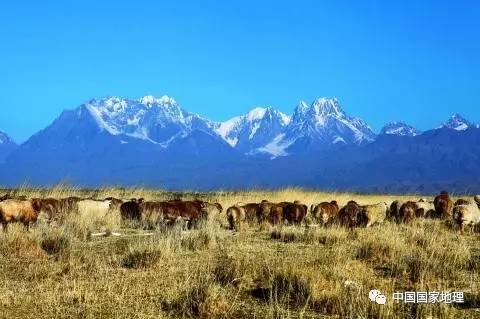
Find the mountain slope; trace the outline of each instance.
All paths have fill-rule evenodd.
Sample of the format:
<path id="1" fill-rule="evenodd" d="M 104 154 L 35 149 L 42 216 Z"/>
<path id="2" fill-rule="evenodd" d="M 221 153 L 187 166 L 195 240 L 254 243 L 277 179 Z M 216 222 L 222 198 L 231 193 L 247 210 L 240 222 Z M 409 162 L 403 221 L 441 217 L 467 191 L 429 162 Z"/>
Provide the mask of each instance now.
<path id="1" fill-rule="evenodd" d="M 252 154 L 256 153 L 280 134 L 284 131 L 290 120 L 288 116 L 270 107 L 266 108 L 257 107 L 245 115 L 236 117 L 222 123 L 221 122 L 216 131 L 219 135 L 233 147 L 243 153 L 247 153 Z M 272 155 L 277 155 L 274 150 L 270 150 Z"/>
<path id="2" fill-rule="evenodd" d="M 371 142 L 375 139 L 375 135 L 367 124 L 361 119 L 348 116 L 341 107 L 337 99 L 319 98 L 313 102 L 309 108 L 305 102 L 300 102 L 295 110 L 290 124 L 285 133 L 285 135 L 280 143 L 286 146 L 287 152 L 292 153 L 310 151 L 317 149 L 322 149 L 329 148 L 340 145 L 363 145 Z"/>
<path id="3" fill-rule="evenodd" d="M 457 113 L 456 113 L 450 117 L 447 122 L 446 122 L 439 127 L 442 128 L 446 128 L 461 131 L 465 130 L 469 128 L 473 128 L 476 127 L 475 125 L 464 118 L 464 117 Z"/>
<path id="4" fill-rule="evenodd" d="M 388 135 L 409 136 L 416 136 L 421 134 L 422 132 L 414 127 L 403 122 L 395 121 L 397 122 L 391 122 L 386 124 L 382 129 L 380 133 L 382 135 Z"/>
<path id="5" fill-rule="evenodd" d="M 164 166 L 175 172 L 175 164 L 196 161 L 200 162 L 213 159 L 220 154 L 226 158 L 233 156 L 231 147 L 226 143 L 210 128 L 211 122 L 182 110 L 173 100 L 153 100 L 144 98 L 139 101 L 131 101 L 113 98 L 93 100 L 73 110 L 65 111 L 50 125 L 30 138 L 8 157 L 0 172 L 1 179 L 10 185 L 26 182 L 37 185 L 53 184 L 65 180 L 84 185 L 128 183 L 141 184 L 159 174 L 153 174 Z M 139 172 L 139 167 L 142 172 L 136 175 L 131 172 Z"/>
<path id="6" fill-rule="evenodd" d="M 18 147 L 16 143 L 5 133 L 1 131 L 0 132 L 0 163 L 4 161 L 6 157 Z"/>
<path id="7" fill-rule="evenodd" d="M 275 188 L 290 186 L 312 187 L 326 189 L 383 192 L 412 192 L 433 193 L 445 188 L 455 192 L 480 192 L 480 129 L 459 116 L 452 117 L 443 127 L 418 134 L 417 130 L 401 122 L 389 123 L 377 137 L 363 120 L 347 116 L 336 99 L 319 98 L 309 106 L 303 102 L 298 105 L 291 118 L 272 108 L 256 108 L 247 114 L 222 123 L 214 122 L 182 109 L 174 99 L 165 96 L 159 99 L 148 96 L 135 101 L 118 98 L 92 100 L 72 110 L 65 111 L 47 127 L 11 152 L 0 167 L 0 179 L 4 185 L 16 186 L 25 182 L 42 187 L 65 181 L 78 185 L 95 187 L 108 185 L 127 186 L 139 185 L 183 190 L 188 189 L 244 188 L 259 187 Z M 8 143 L 9 139 L 0 134 L 0 141 Z"/>

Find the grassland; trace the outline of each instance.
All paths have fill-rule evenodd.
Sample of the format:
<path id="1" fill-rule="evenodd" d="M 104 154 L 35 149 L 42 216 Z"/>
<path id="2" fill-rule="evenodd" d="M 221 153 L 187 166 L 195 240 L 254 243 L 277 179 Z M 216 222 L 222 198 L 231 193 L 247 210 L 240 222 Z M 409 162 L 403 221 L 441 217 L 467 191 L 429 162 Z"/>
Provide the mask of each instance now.
<path id="1" fill-rule="evenodd" d="M 50 226 L 40 223 L 27 233 L 19 225 L 0 235 L 0 318 L 480 318 L 480 233 L 458 234 L 440 221 L 420 220 L 408 226 L 388 223 L 367 229 L 357 229 L 352 232 L 340 228 L 298 227 L 274 228 L 262 225 L 233 232 L 227 229 L 225 215 L 194 230 L 170 229 L 144 230 L 123 224 L 117 214 L 105 216 L 77 216 L 69 218 L 62 225 Z M 308 205 L 335 198 L 341 206 L 351 199 L 366 204 L 420 196 L 388 196 L 324 193 L 294 189 L 271 192 L 260 191 L 200 193 L 172 193 L 143 189 L 104 189 L 95 191 L 58 187 L 53 189 L 20 189 L 9 193 L 31 197 L 63 197 L 72 196 L 103 198 L 111 196 L 124 199 L 144 197 L 147 201 L 177 198 L 189 199 L 197 198 L 220 203 L 226 207 L 238 202 L 257 202 L 263 199 L 274 201 L 299 200 Z M 431 304 L 425 305 L 394 303 L 390 297 L 394 291 L 465 291 L 465 303 L 460 305 Z M 368 298 L 368 291 L 373 288 L 381 290 L 389 299 L 385 306 L 373 304 Z M 122 234 L 103 237 L 94 236 L 99 231 Z"/>

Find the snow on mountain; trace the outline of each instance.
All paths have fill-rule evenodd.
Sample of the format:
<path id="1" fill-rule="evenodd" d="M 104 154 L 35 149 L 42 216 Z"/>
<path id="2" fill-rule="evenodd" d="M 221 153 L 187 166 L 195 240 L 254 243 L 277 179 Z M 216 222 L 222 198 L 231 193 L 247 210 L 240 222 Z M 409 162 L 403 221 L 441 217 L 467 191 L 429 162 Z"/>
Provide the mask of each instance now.
<path id="1" fill-rule="evenodd" d="M 380 134 L 390 135 L 405 136 L 416 136 L 421 134 L 421 131 L 415 128 L 414 127 L 403 122 L 395 121 L 396 122 L 391 122 L 385 125 L 382 129 Z"/>
<path id="2" fill-rule="evenodd" d="M 213 130 L 215 123 L 209 120 L 203 118 L 193 113 L 188 112 L 181 108 L 177 102 L 171 97 L 165 96 L 157 98 L 150 95 L 143 97 L 136 101 L 117 97 L 111 97 L 100 99 L 94 99 L 90 101 L 82 106 L 87 110 L 95 120 L 100 129 L 104 130 L 113 135 L 124 135 L 149 141 L 155 143 L 167 145 L 173 138 L 185 136 L 193 130 L 199 130 L 214 134 Z"/>
<path id="3" fill-rule="evenodd" d="M 284 151 L 309 147 L 311 148 L 326 147 L 343 144 L 352 145 L 362 145 L 374 141 L 375 135 L 369 126 L 361 119 L 348 116 L 341 107 L 336 98 L 318 98 L 309 106 L 302 100 L 295 109 L 291 122 L 286 130 L 282 140 L 278 144 L 279 148 L 283 147 Z"/>
<path id="4" fill-rule="evenodd" d="M 458 131 L 462 131 L 467 129 L 470 128 L 476 127 L 474 124 L 468 121 L 463 117 L 460 114 L 456 113 L 449 118 L 447 122 L 440 126 L 442 128 L 446 128 L 453 129 Z"/>
<path id="5" fill-rule="evenodd" d="M 256 107 L 244 115 L 235 117 L 218 125 L 216 132 L 233 147 L 244 153 L 250 153 L 257 149 L 262 147 L 272 141 L 276 137 L 281 134 L 290 121 L 289 117 L 281 112 L 276 110 L 271 107 L 264 108 L 260 107 Z"/>

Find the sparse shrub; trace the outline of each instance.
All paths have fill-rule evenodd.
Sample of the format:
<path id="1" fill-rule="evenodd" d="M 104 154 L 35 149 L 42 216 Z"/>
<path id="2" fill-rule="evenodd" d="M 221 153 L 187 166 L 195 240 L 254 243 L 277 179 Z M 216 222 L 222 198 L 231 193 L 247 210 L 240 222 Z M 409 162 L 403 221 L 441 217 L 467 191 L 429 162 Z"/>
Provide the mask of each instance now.
<path id="1" fill-rule="evenodd" d="M 124 257 L 122 261 L 122 265 L 124 268 L 135 269 L 143 268 L 147 268 L 152 266 L 158 262 L 161 256 L 160 251 L 153 250 L 155 251 L 139 248 L 141 249 L 133 249 Z"/>
<path id="2" fill-rule="evenodd" d="M 245 272 L 248 267 L 243 261 L 244 260 L 239 260 L 230 255 L 223 253 L 218 257 L 213 269 L 213 276 L 216 282 L 223 286 L 230 285 L 238 286 L 241 283 L 245 276 Z"/>
<path id="3" fill-rule="evenodd" d="M 361 242 L 357 252 L 357 259 L 375 261 L 373 262 L 382 263 L 387 262 L 394 258 L 397 254 L 396 248 L 392 246 L 387 242 L 375 240 L 367 240 L 369 241 Z"/>
<path id="4" fill-rule="evenodd" d="M 71 245 L 70 239 L 65 235 L 61 233 L 51 233 L 44 235 L 40 242 L 41 247 L 47 254 L 51 255 L 60 254 L 64 255 L 68 253 L 70 249 Z"/>
<path id="5" fill-rule="evenodd" d="M 11 257 L 22 258 L 36 258 L 40 257 L 44 255 L 44 251 L 40 248 L 38 242 L 35 237 L 31 234 L 25 233 L 22 229 L 15 227 L 10 227 L 7 233 L 0 230 L 0 255 L 5 258 Z"/>
<path id="6" fill-rule="evenodd" d="M 195 231 L 186 235 L 181 240 L 181 246 L 186 249 L 193 251 L 203 250 L 208 248 L 216 241 L 209 232 L 202 230 L 198 230 L 200 231 Z"/>
<path id="7" fill-rule="evenodd" d="M 287 304 L 293 307 L 298 308 L 305 307 L 309 301 L 312 294 L 311 286 L 309 280 L 300 276 L 300 275 L 288 272 L 275 275 L 272 281 L 271 288 L 272 298 L 274 298 L 276 302 L 280 302 L 282 304 Z"/>
<path id="8" fill-rule="evenodd" d="M 175 314 L 184 317 L 207 318 L 224 318 L 226 313 L 230 308 L 230 304 L 225 296 L 225 292 L 218 286 L 211 282 L 210 278 L 206 277 L 207 278 L 197 278 L 174 299 L 170 301 L 162 300 L 161 305 L 163 310 L 171 314 Z M 204 277 L 203 273 L 200 277 Z"/>

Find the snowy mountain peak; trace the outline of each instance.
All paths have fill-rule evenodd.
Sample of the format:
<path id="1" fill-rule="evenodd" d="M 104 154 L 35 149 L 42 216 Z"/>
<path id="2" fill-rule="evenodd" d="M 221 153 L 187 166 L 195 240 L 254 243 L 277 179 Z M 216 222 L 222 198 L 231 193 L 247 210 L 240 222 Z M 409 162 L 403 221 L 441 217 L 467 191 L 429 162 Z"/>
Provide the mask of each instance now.
<path id="1" fill-rule="evenodd" d="M 469 128 L 474 126 L 471 122 L 467 121 L 464 117 L 457 113 L 450 117 L 448 121 L 444 123 L 441 127 L 452 129 L 460 131 L 465 130 Z"/>
<path id="2" fill-rule="evenodd" d="M 304 101 L 299 101 L 294 111 L 294 114 L 304 114 L 308 111 L 309 107 L 307 103 Z"/>
<path id="3" fill-rule="evenodd" d="M 177 102 L 172 98 L 166 95 L 161 96 L 163 97 L 157 98 L 151 95 L 147 95 L 139 99 L 139 102 L 144 105 L 150 106 L 155 104 L 165 106 L 178 106 Z"/>
<path id="4" fill-rule="evenodd" d="M 420 131 L 412 126 L 407 124 L 403 122 L 395 121 L 396 122 L 391 122 L 385 125 L 382 129 L 380 134 L 390 135 L 407 136 L 416 136 L 421 134 L 421 131 Z"/>
<path id="5" fill-rule="evenodd" d="M 105 131 L 112 135 L 123 135 L 149 141 L 154 143 L 163 145 L 172 141 L 177 138 L 185 136 L 195 130 L 199 130 L 213 135 L 217 135 L 213 130 L 216 124 L 197 115 L 182 109 L 177 102 L 173 98 L 166 95 L 158 98 L 151 95 L 147 95 L 137 100 L 126 99 L 118 97 L 110 97 L 99 99 L 94 99 L 83 105 L 78 110 L 80 115 L 82 109 L 85 109 L 97 125 L 100 130 Z"/>
<path id="6" fill-rule="evenodd" d="M 256 107 L 246 114 L 248 121 L 252 121 L 262 119 L 265 115 L 267 111 L 267 108 L 259 107 Z"/>
<path id="7" fill-rule="evenodd" d="M 312 147 L 322 148 L 337 144 L 354 144 L 358 145 L 371 142 L 375 139 L 375 135 L 367 124 L 361 119 L 348 116 L 341 107 L 339 101 L 335 98 L 324 98 L 317 98 L 308 108 L 305 102 L 298 103 L 289 126 L 282 142 L 286 147 L 293 148 L 297 147 L 293 144 L 306 143 Z"/>
<path id="8" fill-rule="evenodd" d="M 315 113 L 316 114 L 322 116 L 330 116 L 328 115 L 337 116 L 344 116 L 345 114 L 336 98 L 327 98 L 323 97 L 315 100 L 312 105 L 312 108 Z"/>
<path id="9" fill-rule="evenodd" d="M 224 140 L 232 146 L 243 151 L 249 151 L 263 145 L 268 142 L 283 131 L 290 121 L 290 118 L 285 114 L 271 107 L 256 107 L 244 115 L 235 117 L 224 122 L 220 123 L 216 131 Z"/>

